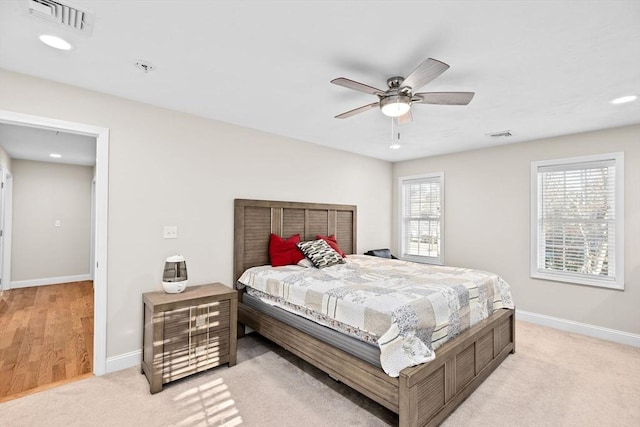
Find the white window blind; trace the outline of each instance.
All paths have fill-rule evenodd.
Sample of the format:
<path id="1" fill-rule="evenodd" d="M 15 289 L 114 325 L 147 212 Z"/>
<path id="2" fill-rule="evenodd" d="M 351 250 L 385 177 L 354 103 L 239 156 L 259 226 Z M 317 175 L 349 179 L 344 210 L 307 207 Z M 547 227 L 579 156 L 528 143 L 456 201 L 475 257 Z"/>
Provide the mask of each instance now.
<path id="1" fill-rule="evenodd" d="M 401 234 L 400 238 L 401 258 L 421 262 L 443 264 L 443 177 L 443 173 L 400 178 L 401 196 Z"/>
<path id="2" fill-rule="evenodd" d="M 621 215 L 618 186 L 622 185 L 618 155 L 605 155 L 546 162 L 537 162 L 532 165 L 532 185 L 535 178 L 535 189 L 532 193 L 532 246 L 532 276 L 570 282 L 619 288 L 623 283 L 620 276 L 622 270 L 619 269 L 622 233 L 623 224 L 619 219 Z"/>

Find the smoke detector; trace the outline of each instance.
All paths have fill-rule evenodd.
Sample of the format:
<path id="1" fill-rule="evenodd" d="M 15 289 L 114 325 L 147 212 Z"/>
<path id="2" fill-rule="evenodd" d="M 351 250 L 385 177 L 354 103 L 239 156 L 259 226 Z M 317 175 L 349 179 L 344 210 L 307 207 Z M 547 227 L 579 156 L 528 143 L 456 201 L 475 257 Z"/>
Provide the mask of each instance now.
<path id="1" fill-rule="evenodd" d="M 157 67 L 151 63 L 147 61 L 143 60 L 137 60 L 134 65 L 139 69 L 146 73 L 150 72 L 148 71 L 152 71 Z"/>
<path id="2" fill-rule="evenodd" d="M 49 22 L 55 24 L 60 27 L 73 30 L 86 36 L 91 35 L 95 19 L 95 14 L 86 10 L 77 7 L 68 2 L 64 2 L 51 0 L 28 0 L 27 2 L 29 15 Z"/>

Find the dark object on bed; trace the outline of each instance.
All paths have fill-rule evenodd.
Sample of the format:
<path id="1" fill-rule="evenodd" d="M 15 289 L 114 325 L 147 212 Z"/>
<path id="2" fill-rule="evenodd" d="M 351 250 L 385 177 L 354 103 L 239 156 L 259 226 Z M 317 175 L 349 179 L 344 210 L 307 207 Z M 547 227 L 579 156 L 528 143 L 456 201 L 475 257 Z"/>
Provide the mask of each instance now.
<path id="1" fill-rule="evenodd" d="M 392 259 L 397 259 L 397 257 L 392 254 L 391 253 L 390 249 L 376 249 L 365 252 L 364 255 L 368 255 L 372 256 L 385 258 Z"/>
<path id="2" fill-rule="evenodd" d="M 437 426 L 485 380 L 515 348 L 515 318 L 513 309 L 501 309 L 438 349 L 436 359 L 431 362 L 404 369 L 397 378 L 388 376 L 381 369 L 300 330 L 240 302 L 238 307 L 239 333 L 245 325 L 366 396 L 399 414 L 399 426 Z M 335 235 L 339 245 L 347 255 L 356 253 L 356 229 L 357 207 L 352 205 L 340 205 L 235 199 L 234 282 L 250 267 L 269 264 L 268 246 L 270 233 L 287 236 L 299 233 L 303 240 L 311 240 L 317 235 Z"/>

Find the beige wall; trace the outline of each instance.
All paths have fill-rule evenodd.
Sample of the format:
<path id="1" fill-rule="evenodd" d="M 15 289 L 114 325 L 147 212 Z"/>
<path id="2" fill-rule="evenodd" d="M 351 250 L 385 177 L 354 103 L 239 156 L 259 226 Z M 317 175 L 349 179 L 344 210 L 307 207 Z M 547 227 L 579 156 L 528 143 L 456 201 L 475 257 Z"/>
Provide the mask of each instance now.
<path id="1" fill-rule="evenodd" d="M 141 345 L 141 293 L 160 289 L 163 264 L 167 256 L 180 253 L 187 257 L 190 285 L 219 281 L 231 286 L 233 254 L 233 198 L 249 198 L 351 204 L 358 205 L 358 252 L 389 246 L 391 233 L 391 163 L 156 107 L 5 71 L 0 71 L 0 109 L 110 128 L 109 189 L 107 357 L 139 350 Z M 162 237 L 163 225 L 178 225 L 178 239 L 166 240 Z M 313 175 L 304 174 L 310 168 L 315 168 Z M 326 178 L 317 180 L 319 170 Z"/>
<path id="2" fill-rule="evenodd" d="M 91 189 L 93 174 L 93 167 L 13 159 L 13 209 L 11 278 L 12 282 L 28 280 L 81 275 L 88 275 L 90 268 L 90 239 Z M 55 227 L 55 220 L 60 221 L 60 227 Z"/>
<path id="3" fill-rule="evenodd" d="M 506 145 L 480 150 L 396 163 L 393 167 L 394 225 L 397 220 L 397 177 L 441 171 L 445 173 L 445 264 L 477 268 L 497 272 L 511 285 L 517 309 L 636 334 L 640 332 L 640 125 L 547 139 L 526 143 Z M 533 279 L 529 275 L 530 211 L 530 169 L 532 161 L 622 151 L 625 157 L 625 291 Z M 393 228 L 393 247 L 397 249 L 397 227 Z"/>
<path id="4" fill-rule="evenodd" d="M 141 349 L 141 293 L 160 289 L 163 261 L 167 256 L 181 252 L 187 260 L 192 285 L 217 281 L 232 285 L 233 198 L 248 198 L 356 204 L 358 208 L 358 251 L 391 246 L 396 207 L 392 207 L 392 189 L 396 198 L 397 176 L 445 171 L 446 235 L 445 263 L 494 270 L 511 283 L 519 309 L 635 333 L 640 332 L 638 308 L 640 293 L 640 178 L 640 147 L 637 126 L 405 162 L 394 164 L 299 141 L 9 72 L 0 70 L 0 109 L 110 128 L 108 268 L 108 322 L 107 355 L 111 357 Z M 529 184 L 530 162 L 534 160 L 614 151 L 625 151 L 626 175 L 626 287 L 625 292 L 529 279 Z M 323 165 L 328 177 L 321 182 L 305 177 L 304 171 L 313 165 Z M 178 239 L 169 240 L 161 238 L 163 225 L 178 225 Z"/>

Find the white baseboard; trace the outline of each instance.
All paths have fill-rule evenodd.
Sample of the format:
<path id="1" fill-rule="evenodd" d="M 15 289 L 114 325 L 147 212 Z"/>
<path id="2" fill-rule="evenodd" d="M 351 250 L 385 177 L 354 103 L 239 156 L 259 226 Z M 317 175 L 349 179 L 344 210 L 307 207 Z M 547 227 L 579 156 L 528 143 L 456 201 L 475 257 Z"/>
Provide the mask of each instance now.
<path id="1" fill-rule="evenodd" d="M 92 280 L 91 275 L 89 274 L 84 274 L 82 275 L 66 276 L 47 278 L 26 280 L 20 281 L 12 281 L 10 285 L 10 289 L 46 285 L 50 285 L 55 284 L 76 282 L 83 281 Z"/>
<path id="2" fill-rule="evenodd" d="M 110 373 L 133 367 L 140 366 L 142 357 L 142 351 L 140 350 L 130 352 L 126 353 L 120 355 L 107 358 L 106 365 L 106 374 Z"/>
<path id="3" fill-rule="evenodd" d="M 632 346 L 636 347 L 640 347 L 640 335 L 593 325 L 573 321 L 535 313 L 524 311 L 516 309 L 516 319 L 569 332 L 571 332 Z"/>

